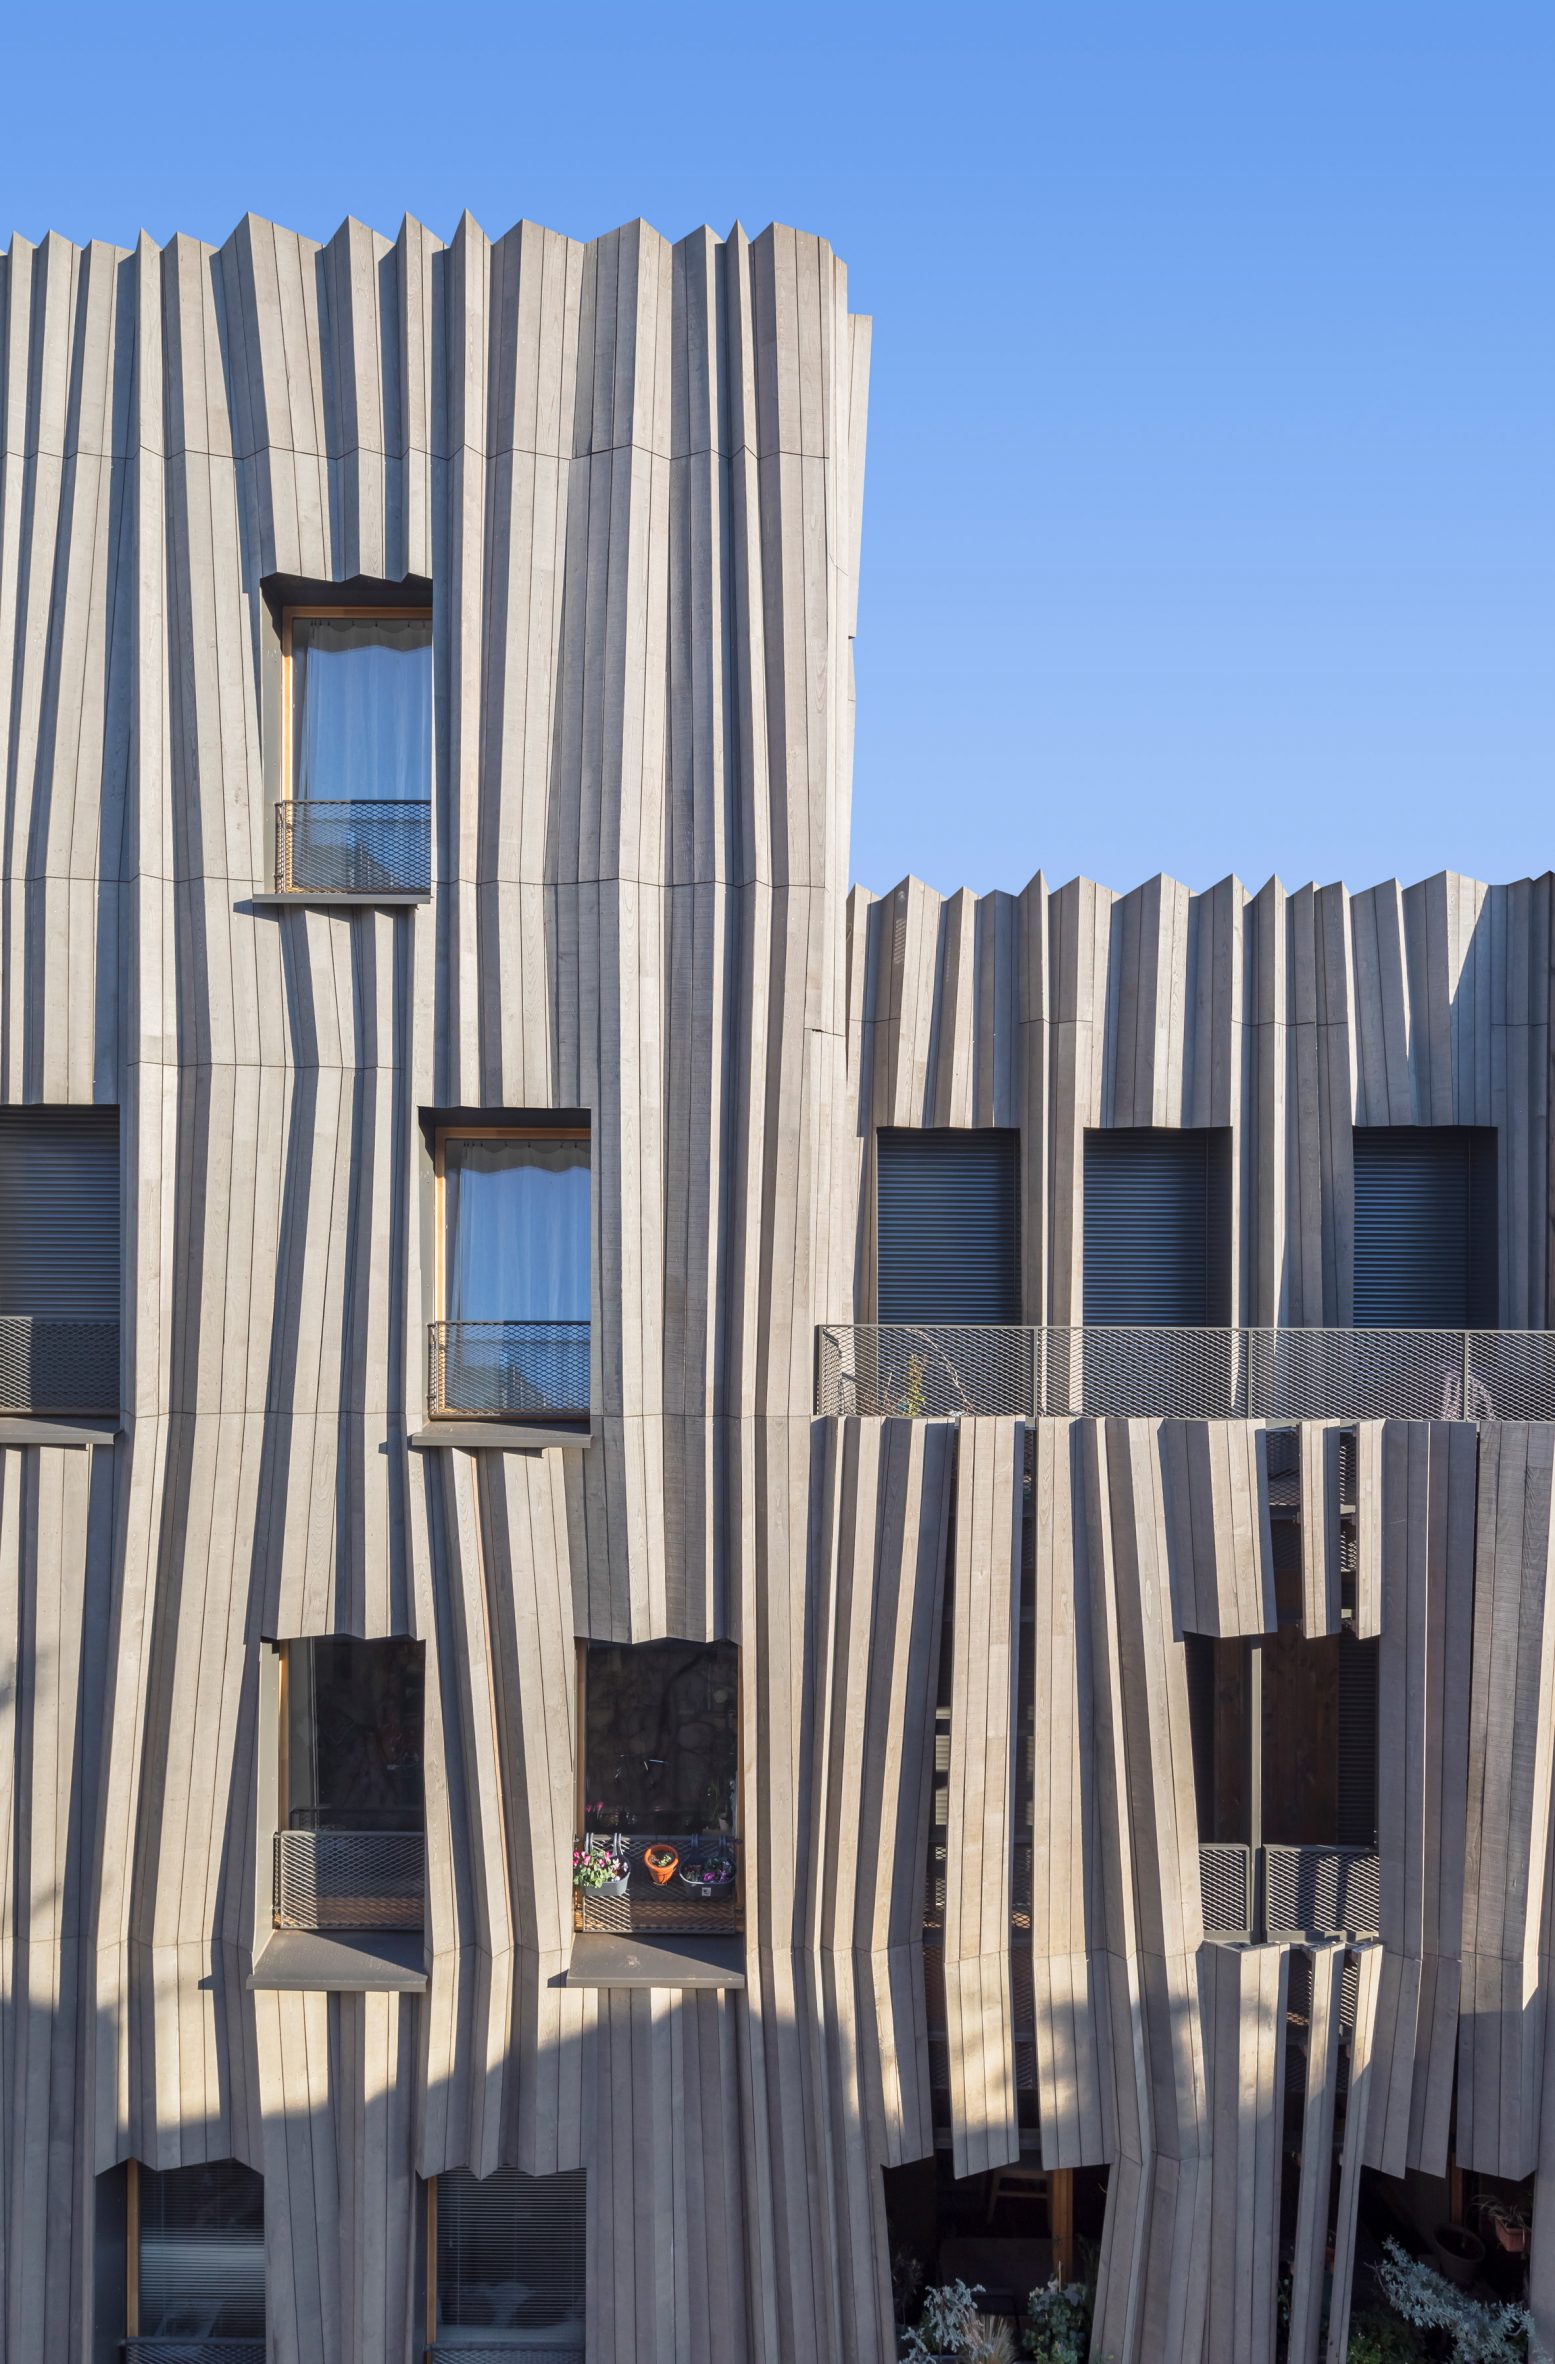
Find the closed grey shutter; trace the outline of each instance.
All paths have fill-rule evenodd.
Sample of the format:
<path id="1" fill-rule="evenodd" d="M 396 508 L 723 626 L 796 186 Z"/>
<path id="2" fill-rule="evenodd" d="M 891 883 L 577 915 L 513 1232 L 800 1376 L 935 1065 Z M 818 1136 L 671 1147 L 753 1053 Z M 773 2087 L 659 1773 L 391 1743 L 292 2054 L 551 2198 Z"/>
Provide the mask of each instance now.
<path id="1" fill-rule="evenodd" d="M 1371 1848 L 1377 1844 L 1378 1720 L 1379 1653 L 1377 1640 L 1344 1633 L 1340 1636 L 1338 1686 L 1338 1845 Z"/>
<path id="2" fill-rule="evenodd" d="M 1443 1328 L 1494 1326 L 1496 1311 L 1495 1135 L 1470 1128 L 1357 1128 L 1354 1134 L 1354 1320 L 1356 1327 Z"/>
<path id="3" fill-rule="evenodd" d="M 1112 1326 L 1159 1325 L 1198 1327 L 1227 1323 L 1230 1311 L 1229 1133 L 1209 1130 L 1116 1129 L 1087 1132 L 1084 1151 L 1084 1322 Z"/>
<path id="4" fill-rule="evenodd" d="M 462 2170 L 438 2176 L 436 2191 L 436 2292 L 439 2329 L 464 2335 L 449 2348 L 456 2355 L 476 2328 L 489 2333 L 494 2349 L 510 2344 L 522 2354 L 538 2348 L 546 2356 L 584 2354 L 586 2238 L 586 2175 L 580 2171 L 533 2178 L 515 2169 L 499 2169 L 481 2180 Z"/>
<path id="5" fill-rule="evenodd" d="M 1012 1324 L 1021 1319 L 1019 1196 L 1019 1136 L 1015 1131 L 989 1130 L 882 1130 L 877 1136 L 878 1320 L 882 1323 Z"/>
<path id="6" fill-rule="evenodd" d="M 229 2161 L 163 2172 L 139 2171 L 139 2328 L 141 2339 L 262 2339 L 265 2328 L 265 2281 L 263 2180 L 256 2172 L 238 2163 Z"/>
<path id="7" fill-rule="evenodd" d="M 116 1107 L 70 1108 L 10 1107 L 0 1110 L 0 1314 L 61 1319 L 117 1319 L 120 1311 L 120 1203 L 118 1111 Z"/>

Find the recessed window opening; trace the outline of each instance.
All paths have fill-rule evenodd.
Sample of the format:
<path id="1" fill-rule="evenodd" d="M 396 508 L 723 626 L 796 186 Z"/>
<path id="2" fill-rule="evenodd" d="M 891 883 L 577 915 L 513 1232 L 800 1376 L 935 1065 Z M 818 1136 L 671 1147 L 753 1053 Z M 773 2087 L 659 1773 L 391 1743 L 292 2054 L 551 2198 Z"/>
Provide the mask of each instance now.
<path id="1" fill-rule="evenodd" d="M 264 2186 L 258 2173 L 232 2160 L 157 2172 L 131 2163 L 129 2174 L 129 2284 L 126 2320 L 129 2364 L 173 2352 L 154 2343 L 209 2340 L 235 2343 L 219 2352 L 233 2364 L 263 2364 L 265 2328 Z"/>
<path id="2" fill-rule="evenodd" d="M 587 1129 L 449 1129 L 436 1135 L 436 1164 L 442 1203 L 440 1289 L 442 1320 L 435 1326 L 432 1383 L 433 1409 L 475 1416 L 578 1417 L 588 1412 L 591 1297 L 591 1157 Z"/>
<path id="3" fill-rule="evenodd" d="M 1087 1325 L 1201 1327 L 1226 1325 L 1231 1320 L 1231 1136 L 1228 1129 L 1112 1129 L 1088 1131 L 1084 1143 L 1084 1320 Z"/>
<path id="4" fill-rule="evenodd" d="M 582 2171 L 535 2177 L 501 2167 L 482 2179 L 462 2170 L 440 2175 L 428 2188 L 430 2273 L 427 2310 L 435 2364 L 471 2353 L 542 2354 L 546 2364 L 584 2357 L 585 2347 L 586 2242 L 586 2177 Z"/>
<path id="5" fill-rule="evenodd" d="M 740 1926 L 738 1660 L 733 1645 L 663 1641 L 637 1645 L 586 1643 L 581 1653 L 583 1751 L 580 1832 L 574 1860 L 576 1924 L 583 1929 L 737 1931 Z"/>
<path id="6" fill-rule="evenodd" d="M 87 1415 L 117 1412 L 120 1400 L 119 1331 L 121 1284 L 121 1214 L 119 1116 L 117 1107 L 32 1107 L 0 1108 L 0 1411 Z"/>
<path id="7" fill-rule="evenodd" d="M 404 1638 L 367 1642 L 328 1637 L 296 1641 L 285 1646 L 281 1760 L 282 1826 L 275 1839 L 274 1904 L 277 1927 L 317 1931 L 348 1930 L 385 1932 L 420 1929 L 424 1910 L 423 1655 L 421 1644 Z"/>
<path id="8" fill-rule="evenodd" d="M 285 795 L 278 814 L 281 887 L 310 893 L 423 893 L 429 888 L 432 757 L 432 620 L 428 611 L 291 606 L 282 618 Z"/>
<path id="9" fill-rule="evenodd" d="M 1368 1127 L 1354 1131 L 1354 1322 L 1356 1327 L 1465 1329 L 1494 1327 L 1498 1320 L 1497 1140 L 1494 1129 L 1457 1127 Z"/>
<path id="10" fill-rule="evenodd" d="M 1021 1320 L 1018 1132 L 999 1129 L 882 1129 L 877 1136 L 878 1320 L 883 1324 L 1012 1324 Z"/>

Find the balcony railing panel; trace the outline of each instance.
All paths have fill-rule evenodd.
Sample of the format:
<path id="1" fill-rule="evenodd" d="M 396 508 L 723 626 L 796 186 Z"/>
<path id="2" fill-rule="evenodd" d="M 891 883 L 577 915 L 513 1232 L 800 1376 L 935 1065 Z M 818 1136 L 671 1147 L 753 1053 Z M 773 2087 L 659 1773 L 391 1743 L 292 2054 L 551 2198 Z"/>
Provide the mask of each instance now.
<path id="1" fill-rule="evenodd" d="M 1206 1843 L 1199 1848 L 1203 1923 L 1206 1936 L 1247 1936 L 1252 1924 L 1251 1850 L 1246 1844 Z"/>
<path id="2" fill-rule="evenodd" d="M 562 1321 L 475 1321 L 439 1322 L 429 1325 L 428 1400 L 432 1414 L 456 1413 L 471 1417 L 578 1418 L 589 1411 L 590 1323 L 586 1320 Z"/>
<path id="3" fill-rule="evenodd" d="M 1279 1328 L 1037 1327 L 963 1325 L 840 1325 L 818 1332 L 817 1409 L 823 1416 L 1112 1416 L 1293 1422 L 1310 1419 L 1555 1419 L 1555 1332 Z"/>
<path id="4" fill-rule="evenodd" d="M 1380 1915 L 1380 1858 L 1374 1850 L 1320 1846 L 1268 1846 L 1263 1849 L 1264 1920 L 1269 1938 L 1330 1937 L 1368 1937 L 1377 1935 Z"/>
<path id="5" fill-rule="evenodd" d="M 122 2343 L 124 2364 L 266 2364 L 266 2344 L 264 2339 L 234 2339 L 156 2336 L 128 2339 Z"/>
<path id="6" fill-rule="evenodd" d="M 463 2337 L 456 2343 L 438 2343 L 425 2351 L 426 2364 L 582 2364 L 587 2351 L 581 2341 L 575 2344 L 548 2343 L 538 2347 L 532 2344 L 532 2335 L 525 2335 L 520 2343 L 470 2345 Z"/>
<path id="7" fill-rule="evenodd" d="M 0 1411 L 89 1415 L 114 1414 L 120 1406 L 119 1322 L 115 1319 L 59 1319 L 26 1315 L 0 1315 Z"/>
<path id="8" fill-rule="evenodd" d="M 431 801 L 399 799 L 292 799 L 276 805 L 277 889 L 314 895 L 430 892 L 431 878 Z"/>
<path id="9" fill-rule="evenodd" d="M 273 1876 L 274 1919 L 277 1927 L 319 1932 L 334 1931 L 388 1932 L 419 1929 L 423 1926 L 425 1875 L 423 1834 L 400 1831 L 291 1829 L 275 1833 Z"/>
<path id="10" fill-rule="evenodd" d="M 616 1842 L 629 1861 L 625 1890 L 618 1894 L 574 1885 L 575 1925 L 578 1930 L 618 1934 L 732 1934 L 743 1929 L 742 1865 L 739 1840 L 722 1834 L 630 1834 Z M 733 1860 L 733 1881 L 709 1885 L 695 1880 L 696 1866 L 714 1857 Z M 657 1881 L 643 1859 L 647 1851 L 673 1849 L 679 1860 L 666 1878 Z M 588 1834 L 597 1845 L 607 1843 L 606 1833 Z"/>

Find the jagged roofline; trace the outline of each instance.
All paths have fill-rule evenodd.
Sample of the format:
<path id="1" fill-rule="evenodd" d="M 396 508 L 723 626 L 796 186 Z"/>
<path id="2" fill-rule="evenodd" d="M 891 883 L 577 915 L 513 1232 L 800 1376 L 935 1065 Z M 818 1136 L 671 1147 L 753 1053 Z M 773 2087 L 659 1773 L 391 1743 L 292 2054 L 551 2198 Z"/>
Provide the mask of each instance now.
<path id="1" fill-rule="evenodd" d="M 937 889 L 909 871 L 888 888 L 878 890 L 856 880 L 849 890 L 849 902 L 878 903 L 915 888 L 945 903 L 967 895 L 976 903 L 1000 896 L 1016 901 L 1033 892 L 1055 895 L 1082 887 L 1115 901 L 1125 901 L 1154 889 L 1170 889 L 1187 895 L 1192 902 L 1230 889 L 1251 903 L 1270 890 L 1289 896 L 1304 893 L 1343 893 L 1352 898 L 1392 890 L 1403 896 L 1435 886 L 1487 894 L 1540 885 L 1555 876 L 1551 870 L 1508 881 L 1483 881 L 1472 875 L 1444 869 L 1406 883 L 1394 876 L 1363 886 L 1351 886 L 1342 881 L 1306 881 L 1288 888 L 1275 873 L 1259 888 L 1249 888 L 1232 872 L 1203 889 L 1192 889 L 1162 870 L 1126 889 L 1111 888 L 1082 872 L 1053 886 L 1039 868 L 1021 888 L 991 888 L 980 892 L 967 888 Z"/>
<path id="2" fill-rule="evenodd" d="M 717 245 L 759 245 L 771 237 L 787 235 L 812 240 L 846 270 L 826 237 L 774 219 L 753 235 L 737 217 L 723 235 L 704 221 L 673 240 L 640 215 L 580 239 L 523 215 L 502 232 L 490 235 L 466 207 L 450 237 L 445 239 L 408 211 L 390 236 L 348 214 L 328 238 L 318 239 L 252 211 L 244 214 L 224 239 L 216 243 L 179 230 L 160 242 L 142 228 L 129 246 L 96 239 L 76 243 L 55 230 L 47 230 L 36 241 L 14 227 L 0 253 L 1 262 L 18 249 L 31 253 L 54 245 L 77 253 L 102 252 L 127 260 L 144 249 L 159 253 L 191 244 L 210 255 L 226 253 L 257 232 L 283 236 L 319 254 L 365 237 L 382 256 L 402 244 L 424 240 L 436 251 L 454 251 L 476 239 L 496 249 L 527 232 L 541 231 L 583 252 L 633 230 L 677 250 L 708 239 Z"/>

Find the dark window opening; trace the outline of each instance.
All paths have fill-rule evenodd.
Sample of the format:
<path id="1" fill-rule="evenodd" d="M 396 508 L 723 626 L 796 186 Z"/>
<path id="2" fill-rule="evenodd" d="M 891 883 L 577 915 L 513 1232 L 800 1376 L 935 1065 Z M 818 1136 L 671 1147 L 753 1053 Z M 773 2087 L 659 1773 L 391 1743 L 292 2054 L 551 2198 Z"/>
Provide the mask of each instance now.
<path id="1" fill-rule="evenodd" d="M 117 1107 L 26 1107 L 0 1108 L 0 1411 L 90 1415 L 117 1412 L 120 1400 L 121 1213 L 119 1115 Z"/>
<path id="2" fill-rule="evenodd" d="M 877 1318 L 881 1324 L 1018 1324 L 1021 1319 L 1019 1134 L 1010 1130 L 881 1130 L 877 1136 Z"/>
<path id="3" fill-rule="evenodd" d="M 1084 1322 L 1100 1326 L 1214 1327 L 1228 1325 L 1232 1315 L 1230 1130 L 1117 1129 L 1087 1131 L 1084 1146 Z"/>
<path id="4" fill-rule="evenodd" d="M 422 1746 L 424 1677 L 422 1645 L 405 1637 L 372 1642 L 330 1637 L 291 1642 L 287 1649 L 287 1820 L 291 1829 L 368 1828 L 420 1832 L 424 1821 Z"/>
<path id="5" fill-rule="evenodd" d="M 516 2358 L 539 2350 L 548 2359 L 583 2358 L 585 2343 L 586 2239 L 586 2177 L 582 2171 L 535 2177 L 508 2167 L 479 2179 L 465 2170 L 440 2175 L 428 2194 L 434 2228 L 434 2311 L 438 2356 L 511 2349 Z"/>
<path id="6" fill-rule="evenodd" d="M 234 2161 L 157 2172 L 140 2167 L 133 2176 L 135 2278 L 132 2282 L 129 2324 L 132 2356 L 136 2340 L 221 2340 L 258 2342 L 254 2356 L 261 2356 L 265 2329 L 265 2270 L 263 2180 L 256 2172 Z M 234 2350 L 232 2364 L 247 2364 L 247 2357 Z"/>
<path id="7" fill-rule="evenodd" d="M 665 1641 L 636 1645 L 586 1643 L 581 1653 L 583 1755 L 581 1832 L 574 1852 L 575 1927 L 611 1934 L 693 1932 L 710 1936 L 736 1934 L 744 1927 L 739 1828 L 738 1662 L 733 1645 Z"/>
<path id="8" fill-rule="evenodd" d="M 1498 1314 L 1497 1139 L 1492 1128 L 1391 1127 L 1354 1130 L 1354 1322 L 1357 1327 L 1465 1329 L 1496 1327 Z"/>
<path id="9" fill-rule="evenodd" d="M 1017 2343 L 1029 2295 L 1053 2275 L 1094 2288 L 1105 2213 L 1108 2169 L 1044 2170 L 1037 2155 L 1006 2167 L 957 2179 L 948 2147 L 938 2147 L 933 2157 L 882 2170 L 896 2321 L 904 2329 L 919 2322 L 924 2290 L 957 2280 L 983 2285 L 982 2312 L 1017 2324 Z"/>

